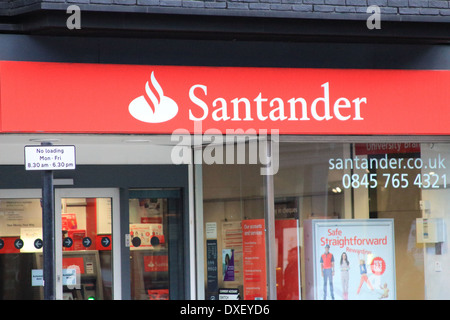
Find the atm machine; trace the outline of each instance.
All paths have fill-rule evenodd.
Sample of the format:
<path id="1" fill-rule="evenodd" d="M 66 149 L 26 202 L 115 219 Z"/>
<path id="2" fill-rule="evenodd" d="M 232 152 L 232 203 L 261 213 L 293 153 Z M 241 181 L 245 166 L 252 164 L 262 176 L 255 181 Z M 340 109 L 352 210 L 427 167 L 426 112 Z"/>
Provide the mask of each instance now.
<path id="1" fill-rule="evenodd" d="M 101 273 L 101 267 L 99 253 L 96 249 L 91 251 L 69 251 L 63 252 L 63 300 L 104 300 L 104 294 L 103 281 Z M 36 253 L 37 265 L 38 269 L 42 269 L 43 261 L 43 253 Z"/>

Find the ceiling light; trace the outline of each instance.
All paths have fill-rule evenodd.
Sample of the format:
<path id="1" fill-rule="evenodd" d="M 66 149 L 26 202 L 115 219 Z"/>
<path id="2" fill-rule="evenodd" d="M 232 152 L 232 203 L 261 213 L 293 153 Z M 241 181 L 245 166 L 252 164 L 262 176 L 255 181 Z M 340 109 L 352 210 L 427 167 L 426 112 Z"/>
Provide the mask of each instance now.
<path id="1" fill-rule="evenodd" d="M 32 138 L 34 139 L 29 139 L 29 141 L 36 142 L 50 142 L 48 143 L 54 142 L 58 142 L 62 140 L 58 138 Z"/>
<path id="2" fill-rule="evenodd" d="M 151 142 L 151 140 L 143 139 L 130 139 L 126 140 L 123 140 L 123 142 L 128 143 L 147 143 Z"/>

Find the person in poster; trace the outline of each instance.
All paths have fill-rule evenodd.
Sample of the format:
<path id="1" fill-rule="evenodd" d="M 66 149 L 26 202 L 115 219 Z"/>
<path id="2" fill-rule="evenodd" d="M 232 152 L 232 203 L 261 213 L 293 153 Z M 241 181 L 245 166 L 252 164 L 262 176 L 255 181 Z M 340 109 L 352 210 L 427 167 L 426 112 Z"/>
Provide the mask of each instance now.
<path id="1" fill-rule="evenodd" d="M 334 258 L 333 254 L 329 252 L 330 245 L 326 244 L 325 247 L 324 252 L 321 256 L 320 260 L 323 280 L 324 280 L 323 286 L 324 294 L 324 300 L 326 300 L 327 294 L 327 281 L 329 282 L 331 299 L 334 300 L 333 280 L 334 272 Z"/>
<path id="2" fill-rule="evenodd" d="M 223 281 L 234 281 L 234 250 L 232 249 L 223 249 Z"/>
<path id="3" fill-rule="evenodd" d="M 344 251 L 341 255 L 340 264 L 341 275 L 342 289 L 343 300 L 348 300 L 348 296 L 349 278 L 349 273 L 350 265 L 347 254 Z"/>
<path id="4" fill-rule="evenodd" d="M 387 299 L 389 296 L 389 291 L 387 283 L 383 283 L 385 284 L 382 286 L 380 286 L 380 289 L 384 290 L 383 291 L 382 295 L 378 298 L 381 299 Z"/>
<path id="5" fill-rule="evenodd" d="M 362 286 L 365 281 L 371 290 L 375 290 L 374 289 L 369 280 L 367 274 L 367 269 L 364 257 L 362 258 L 359 257 L 359 253 L 358 255 L 358 259 L 360 263 L 359 266 L 361 277 L 359 286 L 357 290 L 357 294 L 359 294 Z"/>

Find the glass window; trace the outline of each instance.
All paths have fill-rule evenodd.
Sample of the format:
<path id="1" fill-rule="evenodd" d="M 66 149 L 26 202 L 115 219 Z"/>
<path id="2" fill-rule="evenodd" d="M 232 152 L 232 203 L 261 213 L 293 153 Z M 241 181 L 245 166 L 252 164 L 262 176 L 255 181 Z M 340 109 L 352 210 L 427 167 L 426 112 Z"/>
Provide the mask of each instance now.
<path id="1" fill-rule="evenodd" d="M 41 283 L 34 283 L 32 277 L 32 270 L 42 270 L 42 263 L 40 258 L 42 254 L 42 248 L 35 240 L 42 240 L 42 211 L 40 199 L 0 199 L 0 299 L 5 300 L 15 300 L 19 299 L 32 300 L 38 300 L 43 299 L 43 293 Z"/>
<path id="2" fill-rule="evenodd" d="M 203 214 L 205 250 L 205 298 L 234 298 L 237 292 L 240 299 L 252 299 L 267 298 L 267 292 L 256 294 L 252 290 L 259 287 L 269 265 L 276 267 L 276 299 L 290 300 L 295 299 L 375 300 L 392 299 L 400 300 L 445 299 L 450 298 L 445 270 L 450 261 L 448 250 L 449 198 L 450 143 L 370 142 L 358 143 L 296 142 L 280 142 L 278 146 L 279 170 L 273 177 L 274 226 L 267 226 L 267 210 L 264 206 L 266 187 L 259 165 L 203 164 Z M 267 227 L 274 227 L 273 240 L 274 253 L 270 254 L 264 242 L 252 237 L 261 225 L 265 236 Z M 258 274 L 248 270 L 265 270 Z M 276 261 L 267 261 L 270 255 Z M 257 265 L 254 261 L 265 261 Z"/>
<path id="3" fill-rule="evenodd" d="M 265 200 L 264 177 L 260 173 L 261 166 L 256 164 L 211 164 L 202 166 L 203 174 L 203 210 L 205 258 L 205 299 L 251 299 L 267 299 L 266 239 L 265 234 Z"/>
<path id="4" fill-rule="evenodd" d="M 450 297 L 442 284 L 447 282 L 442 266 L 447 264 L 448 256 L 446 243 L 448 212 L 447 170 L 450 146 L 446 144 L 408 143 L 280 143 L 280 170 L 274 177 L 275 193 L 275 202 L 291 207 L 299 215 L 290 217 L 283 216 L 282 220 L 295 220 L 299 227 L 299 258 L 300 298 L 305 299 L 428 299 Z"/>

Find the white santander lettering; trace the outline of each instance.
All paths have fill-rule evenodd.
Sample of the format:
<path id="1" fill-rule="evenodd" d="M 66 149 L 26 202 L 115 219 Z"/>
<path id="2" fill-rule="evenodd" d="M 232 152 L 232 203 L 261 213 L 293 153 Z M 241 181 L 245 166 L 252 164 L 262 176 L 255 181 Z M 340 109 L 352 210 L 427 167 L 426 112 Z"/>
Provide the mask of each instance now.
<path id="1" fill-rule="evenodd" d="M 281 120 L 280 121 L 287 119 L 287 118 L 284 114 L 284 103 L 282 99 L 278 98 L 274 98 L 270 103 L 270 107 L 274 107 L 274 102 L 275 102 L 279 105 L 271 111 L 270 110 L 269 118 L 273 121 Z M 277 116 L 274 114 L 278 113 L 278 115 Z"/>
<path id="2" fill-rule="evenodd" d="M 201 88 L 206 96 L 207 94 L 207 87 L 203 85 L 195 85 L 190 88 L 189 93 L 189 97 L 192 102 L 199 106 L 203 109 L 203 116 L 199 118 L 195 117 L 192 113 L 190 109 L 189 112 L 189 119 L 195 121 L 200 121 L 205 120 L 208 114 L 208 107 L 206 103 L 197 97 L 195 96 L 194 91 L 196 88 Z"/>
<path id="3" fill-rule="evenodd" d="M 262 115 L 262 102 L 265 102 L 269 100 L 266 98 L 262 98 L 262 95 L 260 91 L 259 95 L 253 100 L 256 102 L 257 116 L 259 120 L 263 121 L 267 119 L 267 116 Z"/>
<path id="4" fill-rule="evenodd" d="M 245 107 L 245 116 L 244 121 L 252 121 L 253 119 L 251 116 L 251 106 L 249 100 L 246 98 L 236 98 L 231 101 L 233 105 L 233 115 L 232 121 L 239 121 L 241 120 L 239 116 L 239 103 L 243 102 Z"/>
<path id="5" fill-rule="evenodd" d="M 301 111 L 302 117 L 299 119 L 303 121 L 308 120 L 310 120 L 310 118 L 308 118 L 307 111 L 307 103 L 305 99 L 303 98 L 293 98 L 289 100 L 288 101 L 290 105 L 290 116 L 288 120 L 298 120 L 296 117 L 296 115 L 295 106 L 297 102 L 300 102 L 302 106 L 302 113 Z"/>
<path id="6" fill-rule="evenodd" d="M 360 112 L 360 105 L 363 101 L 366 105 L 367 104 L 367 100 L 366 97 L 362 97 L 364 98 L 358 98 L 353 100 L 353 101 L 355 105 L 355 118 L 354 116 L 353 120 L 365 120 L 361 117 Z"/>
<path id="7" fill-rule="evenodd" d="M 330 102 L 330 95 L 331 87 L 328 81 L 320 85 L 323 89 L 323 94 L 316 98 L 308 106 L 308 101 L 302 97 L 293 97 L 286 101 L 279 97 L 267 98 L 260 91 L 254 99 L 249 99 L 245 97 L 237 97 L 228 101 L 222 97 L 215 97 L 207 102 L 207 86 L 199 84 L 193 85 L 189 91 L 189 97 L 192 103 L 196 106 L 194 110 L 189 109 L 189 119 L 195 121 L 201 121 L 206 119 L 209 114 L 209 104 L 213 109 L 211 116 L 212 120 L 217 121 L 265 121 L 269 119 L 271 121 L 329 121 L 335 118 L 339 121 L 357 120 L 364 120 L 362 113 L 363 104 L 367 105 L 367 97 L 357 97 L 352 100 L 346 97 L 340 97 Z M 204 92 L 204 97 L 200 98 L 198 94 L 196 95 L 197 88 Z"/>
<path id="8" fill-rule="evenodd" d="M 334 104 L 334 113 L 337 119 L 343 121 L 348 120 L 350 117 L 350 115 L 345 116 L 341 115 L 340 110 L 342 108 L 349 108 L 351 107 L 350 103 L 348 99 L 342 97 L 342 98 L 337 99 L 335 103 Z M 341 102 L 345 103 L 342 106 Z"/>
<path id="9" fill-rule="evenodd" d="M 320 97 L 315 99 L 312 103 L 311 108 L 311 113 L 314 119 L 318 120 L 319 121 L 325 120 L 329 120 L 333 118 L 330 114 L 329 97 L 329 86 L 328 82 L 322 85 L 324 89 L 324 97 Z M 317 112 L 317 103 L 321 101 L 323 101 L 324 112 L 324 116 L 320 116 Z"/>
<path id="10" fill-rule="evenodd" d="M 219 97 L 213 101 L 213 107 L 216 107 L 218 102 L 220 102 L 221 106 L 221 107 L 213 111 L 212 116 L 212 118 L 216 121 L 225 121 L 230 119 L 227 112 L 227 104 L 225 99 Z M 220 111 L 221 115 L 220 118 L 218 115 Z"/>

